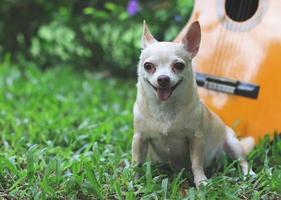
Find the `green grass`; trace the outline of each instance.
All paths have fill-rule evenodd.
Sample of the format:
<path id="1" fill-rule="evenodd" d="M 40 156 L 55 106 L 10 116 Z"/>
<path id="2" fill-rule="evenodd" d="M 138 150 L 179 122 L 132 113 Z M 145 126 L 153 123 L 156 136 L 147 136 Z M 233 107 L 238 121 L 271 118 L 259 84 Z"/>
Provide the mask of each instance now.
<path id="1" fill-rule="evenodd" d="M 263 140 L 249 156 L 254 169 L 257 173 L 257 179 L 243 179 L 241 171 L 236 162 L 232 162 L 225 158 L 211 170 L 212 176 L 207 185 L 196 190 L 192 184 L 190 172 L 180 174 L 176 176 L 169 176 L 160 169 L 147 163 L 142 169 L 135 169 L 131 164 L 131 157 L 130 150 L 133 131 L 132 124 L 132 107 L 135 96 L 135 82 L 118 80 L 87 72 L 78 72 L 65 68 L 54 68 L 43 72 L 33 67 L 22 69 L 5 63 L 0 65 L 0 199 L 141 199 L 276 199 L 281 198 L 281 139 L 277 136 L 272 143 L 267 139 Z M 143 176 L 139 179 L 134 179 L 137 170 L 143 171 Z"/>

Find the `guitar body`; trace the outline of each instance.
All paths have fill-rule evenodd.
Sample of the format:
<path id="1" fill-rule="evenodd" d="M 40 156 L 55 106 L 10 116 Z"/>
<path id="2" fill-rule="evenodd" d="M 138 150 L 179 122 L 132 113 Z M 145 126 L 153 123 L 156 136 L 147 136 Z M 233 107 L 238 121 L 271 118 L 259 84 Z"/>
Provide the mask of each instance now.
<path id="1" fill-rule="evenodd" d="M 190 22 L 199 20 L 202 30 L 202 40 L 198 55 L 193 61 L 195 71 L 210 77 L 201 83 L 203 87 L 199 87 L 199 93 L 203 102 L 212 110 L 218 114 L 226 123 L 234 129 L 239 136 L 255 136 L 256 142 L 267 134 L 273 135 L 273 132 L 281 132 L 281 1 L 275 0 L 207 0 L 197 0 L 190 20 L 174 41 L 180 41 Z M 248 84 L 253 86 L 253 91 L 245 95 L 238 95 L 233 92 L 242 88 Z M 224 86 L 229 87 L 230 90 L 221 89 Z M 212 80 L 214 76 L 216 80 Z"/>

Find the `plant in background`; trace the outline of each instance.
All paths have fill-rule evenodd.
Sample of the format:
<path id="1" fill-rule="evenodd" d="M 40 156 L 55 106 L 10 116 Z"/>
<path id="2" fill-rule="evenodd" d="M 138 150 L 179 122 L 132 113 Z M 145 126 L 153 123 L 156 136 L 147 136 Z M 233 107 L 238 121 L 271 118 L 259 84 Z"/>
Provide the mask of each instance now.
<path id="1" fill-rule="evenodd" d="M 77 38 L 77 35 L 74 30 L 70 27 L 63 24 L 58 23 L 55 21 L 49 24 L 41 26 L 38 31 L 37 37 L 32 38 L 30 52 L 32 56 L 40 66 L 52 65 L 56 65 L 58 63 L 64 62 L 64 64 L 70 64 L 69 62 L 73 61 L 76 59 L 84 59 L 90 57 L 91 53 L 89 49 L 85 48 L 84 46 L 80 44 Z"/>
<path id="2" fill-rule="evenodd" d="M 23 65 L 28 62 L 43 68 L 57 66 L 72 66 L 79 69 L 88 68 L 108 71 L 115 75 L 134 75 L 136 70 L 135 67 L 137 63 L 140 46 L 140 41 L 143 19 L 147 21 L 152 31 L 158 40 L 172 40 L 187 21 L 192 8 L 193 0 L 176 0 L 170 1 L 166 0 L 162 1 L 158 0 L 148 1 L 132 0 L 108 1 L 83 1 L 75 0 L 71 1 L 63 0 L 58 2 L 37 0 L 32 1 L 14 1 L 4 0 L 0 5 L 0 28 L 7 31 L 0 32 L 0 54 L 8 53 L 12 53 L 14 60 Z M 13 30 L 6 21 L 10 21 L 13 25 Z M 26 13 L 31 13 L 36 7 L 36 12 L 32 15 Z M 25 26 L 20 25 L 24 22 Z"/>

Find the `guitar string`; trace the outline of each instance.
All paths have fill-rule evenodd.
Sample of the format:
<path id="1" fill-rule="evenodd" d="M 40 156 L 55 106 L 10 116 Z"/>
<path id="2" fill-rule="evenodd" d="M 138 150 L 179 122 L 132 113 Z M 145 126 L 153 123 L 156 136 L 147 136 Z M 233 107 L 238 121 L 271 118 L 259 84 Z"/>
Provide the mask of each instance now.
<path id="1" fill-rule="evenodd" d="M 215 54 L 215 58 L 213 63 L 212 72 L 215 76 L 217 76 L 219 75 L 218 71 L 219 72 L 221 68 L 221 66 L 218 66 L 218 64 L 221 59 L 222 49 L 223 46 L 224 48 L 225 38 L 226 38 L 225 36 L 228 30 L 228 24 L 223 25 L 225 22 L 227 16 L 225 15 L 226 13 L 226 1 L 225 0 L 224 3 L 223 7 L 224 11 L 223 22 L 222 20 L 220 24 L 221 28 L 225 31 L 221 31 L 219 35 L 219 39 L 218 39 L 220 42 L 218 47 L 215 48 L 217 48 L 219 52 L 216 51 Z M 232 5 L 230 5 L 230 9 L 229 12 L 232 13 L 234 9 L 234 6 Z M 231 0 L 230 3 L 232 3 Z"/>
<path id="2" fill-rule="evenodd" d="M 224 47 L 225 51 L 222 51 L 222 53 L 218 58 L 216 65 L 216 71 L 222 67 L 224 67 L 225 76 L 227 77 L 229 76 L 229 72 L 232 71 L 233 67 L 233 64 L 231 67 L 231 63 L 228 63 L 232 60 L 229 61 L 231 55 L 233 55 L 233 52 L 237 52 L 235 50 L 238 45 L 239 47 L 239 43 L 237 43 L 240 39 L 240 32 L 239 27 L 240 27 L 233 19 L 233 23 L 227 23 L 225 24 L 226 28 L 227 29 L 226 35 L 223 36 L 222 45 Z M 238 6 L 238 11 L 237 15 L 238 19 L 243 18 L 245 18 L 247 12 L 248 4 L 244 5 L 246 6 L 244 7 L 241 1 L 240 4 Z M 234 4 L 230 5 L 230 8 L 233 8 L 233 9 L 230 9 L 229 12 L 232 13 L 232 11 L 235 11 L 234 8 Z M 234 31 L 235 34 L 227 33 L 227 32 L 232 31 Z M 229 38 L 229 34 L 231 34 L 232 37 Z M 226 41 L 225 43 L 225 38 L 228 38 Z M 230 45 L 236 43 L 236 45 Z M 226 44 L 230 44 L 229 45 L 226 46 Z M 221 65 L 219 66 L 218 64 L 220 63 Z M 217 71 L 216 74 L 218 74 Z M 244 9 L 245 7 L 245 11 Z M 243 15 L 244 13 L 244 17 Z"/>
<path id="3" fill-rule="evenodd" d="M 251 17 L 251 18 L 254 17 L 254 16 L 257 12 L 259 8 L 260 4 L 260 0 L 257 0 L 257 5 L 256 9 Z M 244 33 L 243 36 L 245 38 L 245 36 L 247 40 L 247 35 L 249 35 L 250 31 L 248 28 L 246 33 L 246 31 L 242 32 Z M 250 9 L 253 7 L 255 6 L 255 2 L 252 0 L 252 7 L 250 5 Z M 241 52 L 242 54 L 242 51 L 238 51 Z M 251 12 L 251 10 L 248 11 Z M 242 39 L 244 40 L 246 39 L 244 39 Z"/>
<path id="4" fill-rule="evenodd" d="M 235 72 L 237 71 L 239 66 L 236 64 L 238 63 L 240 59 L 233 59 L 233 55 L 235 55 L 237 56 L 237 58 L 240 53 L 239 49 L 241 49 L 241 41 L 244 35 L 244 31 L 242 34 L 242 30 L 244 21 L 240 21 L 242 22 L 234 22 L 236 23 L 234 28 L 233 31 L 236 37 L 232 40 L 232 42 L 230 56 L 228 56 L 226 57 L 235 62 L 227 63 L 231 66 L 228 66 L 227 74 L 226 72 L 227 77 L 231 77 L 235 79 L 239 78 L 237 77 Z M 249 11 L 249 7 L 251 0 L 247 0 L 243 6 L 242 0 L 240 3 L 239 8 L 240 13 L 237 15 L 238 19 L 243 19 L 248 15 Z M 232 55 L 232 58 L 229 57 Z"/>
<path id="5" fill-rule="evenodd" d="M 223 34 L 224 30 L 225 32 L 224 28 L 221 23 L 220 18 L 219 21 L 219 30 L 218 39 L 215 45 L 214 49 L 210 63 L 209 73 L 215 76 L 216 76 L 216 69 L 215 65 L 218 55 L 218 51 L 220 48 L 219 49 L 220 44 L 222 41 L 222 39 L 220 39 Z"/>
<path id="6" fill-rule="evenodd" d="M 244 21 L 239 21 L 241 22 L 236 22 L 236 28 L 234 29 L 234 33 L 236 36 L 236 38 L 237 39 L 233 40 L 232 51 L 232 55 L 236 55 L 238 58 L 238 56 L 240 52 L 238 51 L 241 46 L 241 41 L 243 37 L 243 35 L 242 30 Z M 238 65 L 235 64 L 240 60 L 236 58 L 236 59 L 231 58 L 232 62 L 230 65 L 227 75 L 232 77 L 234 79 L 240 78 L 235 75 L 235 71 L 238 69 Z M 241 3 L 240 7 L 241 11 L 239 15 L 238 14 L 238 19 L 242 19 L 242 20 L 247 16 L 250 0 L 247 0 L 245 4 Z"/>
<path id="7" fill-rule="evenodd" d="M 236 31 L 238 23 L 236 20 L 240 19 L 243 14 L 243 4 L 241 0 L 240 0 L 237 7 L 238 9 L 237 13 L 234 13 L 234 15 L 237 14 L 236 17 L 238 19 L 231 19 L 230 24 L 231 22 L 232 26 L 230 29 L 230 33 L 229 34 L 233 36 L 229 39 L 228 46 L 230 48 L 227 48 L 225 58 L 222 60 L 226 61 L 226 63 L 225 70 L 225 76 L 228 77 L 229 77 L 229 75 L 231 67 L 231 58 L 230 61 L 228 59 L 227 61 L 225 60 L 229 58 L 228 55 L 228 52 L 231 52 L 229 53 L 231 56 L 231 54 L 233 55 L 234 44 L 237 37 Z"/>
<path id="8" fill-rule="evenodd" d="M 224 21 L 225 23 L 225 25 L 221 25 L 225 30 L 223 33 L 220 48 L 219 46 L 220 52 L 220 54 L 219 54 L 215 63 L 215 74 L 221 76 L 222 74 L 220 73 L 219 75 L 219 72 L 224 71 L 224 73 L 227 72 L 227 67 L 229 66 L 225 66 L 225 61 L 226 59 L 224 58 L 230 50 L 230 48 L 225 48 L 227 47 L 226 45 L 232 38 L 231 37 L 229 38 L 230 31 L 235 28 L 235 23 L 226 23 L 229 21 Z M 235 12 L 235 8 L 231 1 L 229 7 L 230 7 L 229 12 L 229 13 L 233 13 Z M 238 8 L 238 14 L 240 17 L 241 13 L 241 9 L 239 8 Z M 225 1 L 224 9 L 226 15 L 226 3 Z M 214 89 L 218 89 L 219 85 L 215 85 L 216 88 Z M 227 20 L 226 17 L 228 16 L 225 16 L 225 20 Z M 221 69 L 222 67 L 223 69 L 223 70 Z M 223 61 L 224 63 L 222 63 Z"/>
<path id="9" fill-rule="evenodd" d="M 218 74 L 218 70 L 221 68 L 217 66 L 216 66 L 218 62 L 220 55 L 219 56 L 219 51 L 223 45 L 225 38 L 224 36 L 227 30 L 226 31 L 226 27 L 223 26 L 223 24 L 225 20 L 226 16 L 224 15 L 222 20 L 220 21 L 219 22 L 220 30 L 218 36 L 218 41 L 216 43 L 215 49 L 213 55 L 214 55 L 211 62 L 210 69 L 210 73 L 215 76 L 219 75 Z M 230 12 L 232 12 L 234 8 L 231 5 L 230 10 Z M 223 8 L 225 9 L 225 5 Z M 219 4 L 218 6 L 220 6 Z M 226 4 L 226 1 L 225 2 Z"/>
<path id="10" fill-rule="evenodd" d="M 235 30 L 236 23 L 229 15 L 229 20 L 227 20 L 225 25 L 227 30 L 227 32 L 225 36 L 223 37 L 227 38 L 225 43 L 224 44 L 222 53 L 218 62 L 219 63 L 221 63 L 220 69 L 223 66 L 224 76 L 227 76 L 229 70 L 228 61 L 228 57 L 229 51 L 231 54 L 231 51 L 233 48 L 232 44 L 230 47 L 231 41 L 233 41 L 235 38 L 235 34 L 233 34 L 233 30 Z M 237 11 L 235 9 L 235 5 L 234 1 L 230 1 L 230 7 L 234 8 L 233 9 L 232 11 L 230 10 L 229 9 L 229 13 L 232 14 L 234 13 L 234 15 L 237 14 L 233 12 Z M 242 5 L 241 0 L 238 6 L 237 16 L 238 18 L 240 17 L 242 12 L 241 5 Z M 226 5 L 225 8 L 226 10 Z"/>
<path id="11" fill-rule="evenodd" d="M 232 19 L 229 17 L 231 21 L 227 20 L 224 26 L 225 30 L 224 35 L 222 35 L 222 43 L 220 47 L 219 47 L 221 51 L 215 64 L 215 74 L 218 75 L 219 75 L 218 71 L 219 72 L 223 71 L 220 69 L 223 69 L 225 75 L 228 70 L 229 70 L 229 66 L 226 66 L 224 61 L 226 60 L 225 57 L 230 51 L 231 53 L 231 49 L 233 49 L 233 45 L 229 47 L 225 45 L 228 43 L 232 40 L 236 39 L 234 38 L 228 36 L 231 35 L 233 31 L 230 30 L 235 30 L 236 22 Z M 235 12 L 235 3 L 234 1 L 230 1 L 230 6 L 229 13 L 231 13 Z M 244 5 L 240 2 L 238 6 L 238 10 L 237 14 L 238 18 L 243 14 L 242 9 L 242 5 Z M 226 5 L 224 5 L 225 11 L 226 9 Z"/>
<path id="12" fill-rule="evenodd" d="M 238 51 L 236 51 L 238 46 L 239 47 L 241 43 L 239 42 L 241 39 L 241 31 L 240 27 L 242 22 L 236 22 L 232 19 L 231 18 L 232 22 L 225 24 L 227 25 L 227 29 L 230 31 L 228 35 L 224 36 L 228 38 L 227 42 L 224 45 L 224 50 L 220 58 L 220 62 L 222 66 L 222 67 L 226 68 L 222 71 L 224 71 L 224 76 L 229 77 L 229 76 L 233 77 L 234 73 L 232 72 L 234 71 L 236 67 L 232 61 L 232 60 L 236 61 L 239 59 L 234 59 L 233 56 Z M 245 7 L 242 2 L 241 0 L 238 5 L 237 20 L 245 18 L 248 12 L 247 8 L 248 10 L 249 1 L 246 2 Z M 234 7 L 234 3 L 230 6 Z M 229 34 L 232 37 L 228 37 Z"/>
<path id="13" fill-rule="evenodd" d="M 241 72 L 241 56 L 240 58 L 242 51 L 242 45 L 245 38 L 246 32 L 242 30 L 243 28 L 243 24 L 240 24 L 242 25 L 238 27 L 238 32 L 236 33 L 240 36 L 236 42 L 237 46 L 236 44 L 235 47 L 234 51 L 235 53 L 236 51 L 235 56 L 236 54 L 239 59 L 234 59 L 234 61 L 232 67 L 233 71 L 232 69 L 231 73 L 235 79 L 240 79 L 240 77 L 238 77 L 239 72 Z M 245 11 L 243 19 L 250 15 L 251 10 L 252 2 L 251 0 L 246 1 L 248 2 L 245 6 Z M 247 18 L 246 22 L 248 20 Z"/>

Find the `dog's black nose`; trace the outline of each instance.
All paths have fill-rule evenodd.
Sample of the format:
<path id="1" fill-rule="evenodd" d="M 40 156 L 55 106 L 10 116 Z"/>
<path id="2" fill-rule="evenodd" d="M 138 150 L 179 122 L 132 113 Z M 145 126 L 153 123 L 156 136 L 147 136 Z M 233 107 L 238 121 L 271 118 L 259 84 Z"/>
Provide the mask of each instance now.
<path id="1" fill-rule="evenodd" d="M 165 75 L 160 75 L 157 79 L 157 81 L 159 85 L 159 86 L 163 87 L 167 87 L 169 85 L 170 81 L 170 77 Z"/>

